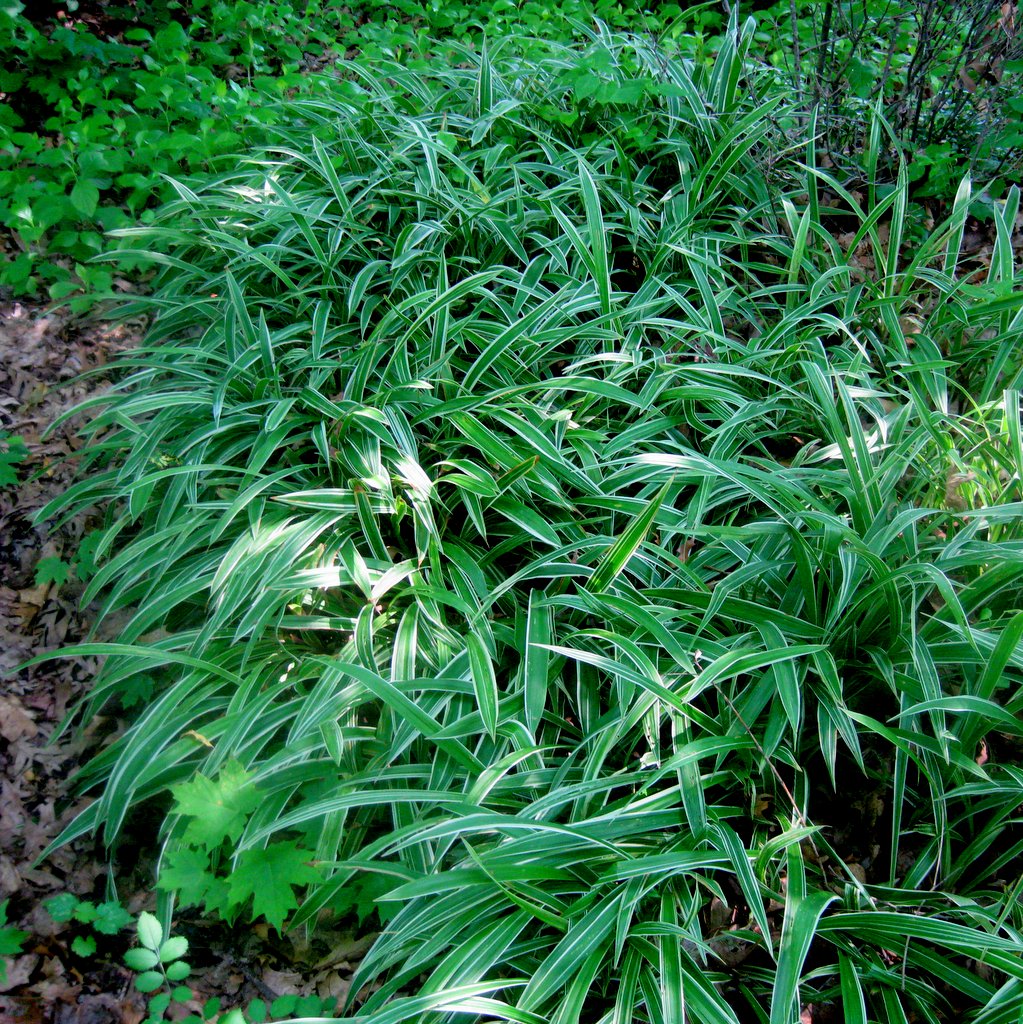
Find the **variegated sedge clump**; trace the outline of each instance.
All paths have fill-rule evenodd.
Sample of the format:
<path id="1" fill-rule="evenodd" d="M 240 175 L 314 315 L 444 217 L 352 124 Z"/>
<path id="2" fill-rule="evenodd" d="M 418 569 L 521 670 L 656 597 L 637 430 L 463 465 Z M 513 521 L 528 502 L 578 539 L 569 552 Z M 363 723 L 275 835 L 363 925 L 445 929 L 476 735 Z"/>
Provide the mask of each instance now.
<path id="1" fill-rule="evenodd" d="M 122 236 L 160 268 L 152 296 L 127 307 L 155 315 L 144 348 L 125 357 L 114 390 L 93 402 L 81 481 L 43 517 L 101 504 L 107 520 L 86 596 L 126 615 L 118 642 L 77 648 L 107 659 L 78 716 L 135 701 L 127 729 L 82 772 L 78 785 L 97 796 L 63 837 L 98 829 L 112 845 L 143 801 L 163 808 L 161 890 L 219 917 L 263 916 L 277 928 L 356 921 L 374 902 L 386 922 L 355 974 L 344 1014 L 362 1024 L 478 1020 L 785 1024 L 826 1011 L 845 1020 L 1017 1020 L 1023 1009 L 1019 848 L 1022 591 L 1020 363 L 1023 298 L 1013 242 L 1019 190 L 993 205 L 991 261 L 969 262 L 962 238 L 978 192 L 965 180 L 942 222 L 920 235 L 906 171 L 861 194 L 817 162 L 815 122 L 794 116 L 783 81 L 749 57 L 755 27 L 735 17 L 714 59 L 700 62 L 603 29 L 528 64 L 506 47 L 462 51 L 457 66 L 355 65 L 327 103 L 294 103 L 278 143 L 201 188 L 184 187 L 153 224 Z M 578 91 L 582 68 L 608 87 Z M 962 479 L 952 508 L 945 493 L 950 472 Z"/>

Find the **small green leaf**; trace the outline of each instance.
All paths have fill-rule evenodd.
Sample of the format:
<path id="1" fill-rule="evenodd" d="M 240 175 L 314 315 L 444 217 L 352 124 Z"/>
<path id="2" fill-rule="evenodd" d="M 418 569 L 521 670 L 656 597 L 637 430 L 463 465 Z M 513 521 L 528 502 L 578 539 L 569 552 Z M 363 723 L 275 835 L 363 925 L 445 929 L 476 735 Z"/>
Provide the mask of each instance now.
<path id="1" fill-rule="evenodd" d="M 76 920 L 82 923 L 91 923 L 95 920 L 97 911 L 95 905 L 87 901 L 79 901 L 74 911 L 73 915 Z"/>
<path id="2" fill-rule="evenodd" d="M 138 976 L 135 980 L 135 986 L 140 992 L 147 993 L 155 991 L 163 984 L 163 976 L 160 972 L 154 971 L 146 971 Z"/>
<path id="3" fill-rule="evenodd" d="M 163 929 L 159 921 L 153 914 L 143 911 L 139 916 L 137 927 L 137 932 L 140 943 L 146 948 L 155 952 L 158 951 L 163 940 Z"/>
<path id="4" fill-rule="evenodd" d="M 162 1017 L 169 1006 L 171 1001 L 171 997 L 170 993 L 164 992 L 156 995 L 149 1000 L 148 1009 L 151 1016 Z"/>
<path id="5" fill-rule="evenodd" d="M 295 1009 L 298 1000 L 298 996 L 294 994 L 290 994 L 281 996 L 274 1000 L 270 1008 L 270 1012 L 271 1016 L 276 1018 L 291 1015 Z"/>
<path id="6" fill-rule="evenodd" d="M 300 1016 L 312 1016 L 320 1014 L 324 1007 L 323 1001 L 317 995 L 310 995 L 299 998 L 296 1004 L 294 1012 Z"/>
<path id="7" fill-rule="evenodd" d="M 19 436 L 12 436 L 0 430 L 0 487 L 10 486 L 17 483 L 17 474 L 14 468 L 16 464 L 24 461 L 28 456 L 28 449 L 24 441 Z"/>
<path id="8" fill-rule="evenodd" d="M 17 928 L 4 927 L 7 923 L 7 915 L 8 900 L 0 901 L 0 957 L 20 953 L 24 941 L 29 937 L 29 933 Z M 0 959 L 0 983 L 6 982 L 7 976 L 5 963 Z"/>
<path id="9" fill-rule="evenodd" d="M 21 951 L 22 945 L 29 936 L 29 933 L 21 929 L 9 928 L 0 929 L 0 955 L 8 955 L 15 954 Z"/>
<path id="10" fill-rule="evenodd" d="M 146 971 L 156 966 L 158 962 L 158 957 L 155 951 L 141 947 L 137 947 L 127 951 L 124 955 L 124 961 L 127 966 L 133 970 L 138 971 Z"/>
<path id="11" fill-rule="evenodd" d="M 78 936 L 71 942 L 71 948 L 72 952 L 81 957 L 86 958 L 91 957 L 96 951 L 96 939 L 92 936 Z"/>
<path id="12" fill-rule="evenodd" d="M 42 558 L 36 565 L 35 584 L 39 586 L 52 583 L 60 587 L 70 578 L 71 567 L 60 558 L 56 556 Z"/>
<path id="13" fill-rule="evenodd" d="M 191 969 L 190 965 L 184 961 L 177 961 L 170 964 L 166 969 L 166 975 L 169 981 L 182 981 L 190 975 Z"/>
<path id="14" fill-rule="evenodd" d="M 97 906 L 93 926 L 96 931 L 106 935 L 115 935 L 131 924 L 132 915 L 115 901 L 106 901 Z"/>
<path id="15" fill-rule="evenodd" d="M 70 199 L 73 208 L 85 218 L 91 218 L 95 213 L 99 200 L 99 189 L 91 180 L 81 180 L 76 183 L 71 192 Z"/>
<path id="16" fill-rule="evenodd" d="M 79 899 L 70 893 L 62 893 L 43 901 L 43 906 L 54 922 L 66 922 L 71 920 L 79 903 Z"/>
<path id="17" fill-rule="evenodd" d="M 179 936 L 174 936 L 169 938 L 160 946 L 159 953 L 160 961 L 166 964 L 179 959 L 187 953 L 188 949 L 188 941 L 185 937 Z"/>
<path id="18" fill-rule="evenodd" d="M 171 993 L 173 1000 L 180 1003 L 184 1003 L 193 998 L 193 992 L 191 988 L 185 985 L 181 985 L 175 987 Z"/>

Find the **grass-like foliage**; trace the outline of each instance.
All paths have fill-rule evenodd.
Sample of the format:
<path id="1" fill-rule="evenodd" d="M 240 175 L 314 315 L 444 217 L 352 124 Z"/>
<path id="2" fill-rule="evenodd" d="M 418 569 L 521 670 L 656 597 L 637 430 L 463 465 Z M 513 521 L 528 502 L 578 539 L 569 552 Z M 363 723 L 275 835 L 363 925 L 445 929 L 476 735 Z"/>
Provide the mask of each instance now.
<path id="1" fill-rule="evenodd" d="M 642 42 L 596 33 L 585 54 L 553 46 L 542 64 L 465 50 L 462 68 L 363 67 L 330 103 L 298 103 L 278 147 L 167 207 L 155 223 L 130 233 L 139 254 L 163 263 L 148 340 L 111 394 L 95 402 L 84 479 L 44 517 L 106 503 L 105 557 L 86 594 L 130 615 L 119 644 L 82 647 L 109 657 L 80 715 L 141 702 L 132 725 L 80 775 L 98 797 L 66 835 L 97 829 L 115 846 L 131 809 L 146 800 L 166 808 L 161 886 L 230 919 L 251 912 L 294 927 L 379 907 L 384 929 L 356 974 L 348 1012 L 364 1023 L 464 1020 L 793 1024 L 803 1004 L 831 1005 L 839 1020 L 1016 1022 L 1023 1009 L 1018 825 L 1023 652 L 1020 353 L 1023 306 L 1010 240 L 1020 194 L 995 205 L 999 240 L 988 267 L 963 266 L 959 249 L 973 188 L 964 181 L 948 221 L 924 233 L 907 201 L 908 183 L 858 196 L 815 166 L 813 143 L 780 152 L 793 127 L 772 84 L 744 64 L 752 28 L 735 22 L 713 66 L 671 59 Z M 581 67 L 599 79 L 580 91 Z"/>

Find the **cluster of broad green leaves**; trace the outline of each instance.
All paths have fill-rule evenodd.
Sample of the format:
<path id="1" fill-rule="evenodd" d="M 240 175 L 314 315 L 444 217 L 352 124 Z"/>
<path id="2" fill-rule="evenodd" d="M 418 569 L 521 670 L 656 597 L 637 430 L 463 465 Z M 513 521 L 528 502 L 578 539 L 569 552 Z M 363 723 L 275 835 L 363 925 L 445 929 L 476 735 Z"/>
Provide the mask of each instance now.
<path id="1" fill-rule="evenodd" d="M 831 1005 L 846 1022 L 968 1019 L 979 1024 L 1016 1021 L 1023 1008 L 1018 825 L 1023 658 L 1020 386 L 1023 303 L 1010 240 L 1020 193 L 995 206 L 997 241 L 989 267 L 962 266 L 961 241 L 973 187 L 964 181 L 948 220 L 911 245 L 907 176 L 861 200 L 815 165 L 813 143 L 782 149 L 782 101 L 745 61 L 753 27 L 734 22 L 713 66 L 669 59 L 645 41 L 596 33 L 584 53 L 551 45 L 543 63 L 466 50 L 455 69 L 364 68 L 328 102 L 295 102 L 278 145 L 197 191 L 184 187 L 152 225 L 123 233 L 136 255 L 162 266 L 147 344 L 122 360 L 122 380 L 94 405 L 84 478 L 42 516 L 105 505 L 107 522 L 86 596 L 127 615 L 120 642 L 78 648 L 108 657 L 80 715 L 144 700 L 127 730 L 80 774 L 96 798 L 63 838 L 98 829 L 113 849 L 142 801 L 166 808 L 160 888 L 229 919 L 251 912 L 299 928 L 376 899 L 389 921 L 355 975 L 348 1012 L 364 1023 L 464 1020 L 792 1024 L 805 1004 Z M 850 835 L 851 804 L 868 797 L 876 807 L 869 835 Z M 599 67 L 606 95 L 577 95 L 579 66 Z"/>
<path id="2" fill-rule="evenodd" d="M 74 0 L 64 10 L 41 13 L 36 5 L 10 0 L 0 8 L 0 230 L 7 240 L 0 255 L 0 287 L 19 295 L 69 299 L 73 312 L 88 310 L 96 298 L 140 273 L 140 264 L 123 255 L 105 266 L 91 262 L 96 255 L 117 250 L 106 233 L 152 217 L 153 207 L 173 195 L 166 178 L 208 173 L 232 165 L 234 154 L 262 146 L 281 113 L 280 97 L 315 92 L 324 83 L 305 72 L 323 67 L 342 77 L 343 57 L 357 50 L 365 59 L 396 58 L 406 62 L 449 59 L 442 39 L 520 37 L 572 38 L 576 26 L 600 18 L 617 27 L 669 29 L 675 37 L 685 28 L 709 19 L 696 12 L 684 15 L 676 5 L 662 5 L 656 18 L 645 16 L 628 0 L 565 0 L 555 8 L 541 1 L 476 3 L 432 0 L 300 0 L 230 0 L 148 0 L 144 3 L 102 2 L 100 18 L 81 18 Z M 712 32 L 721 19 L 711 17 L 707 26 Z"/>

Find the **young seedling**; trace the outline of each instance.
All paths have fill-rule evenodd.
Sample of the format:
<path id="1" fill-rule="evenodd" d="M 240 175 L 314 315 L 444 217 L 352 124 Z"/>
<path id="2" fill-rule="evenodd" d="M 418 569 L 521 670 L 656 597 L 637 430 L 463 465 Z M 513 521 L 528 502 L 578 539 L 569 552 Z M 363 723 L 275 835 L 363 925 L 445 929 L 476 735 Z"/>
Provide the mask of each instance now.
<path id="1" fill-rule="evenodd" d="M 0 903 L 0 957 L 6 957 L 7 955 L 19 953 L 25 940 L 29 937 L 29 933 L 17 928 L 7 926 L 7 909 L 9 901 L 5 900 Z M 5 959 L 0 958 L 0 983 L 7 982 L 7 967 Z"/>
<path id="2" fill-rule="evenodd" d="M 137 926 L 139 945 L 127 952 L 124 957 L 125 965 L 139 973 L 135 980 L 136 989 L 147 995 L 153 993 L 148 1004 L 149 1015 L 145 1024 L 158 1024 L 172 1001 L 184 1002 L 192 998 L 192 989 L 180 983 L 191 974 L 191 967 L 183 958 L 188 950 L 188 940 L 181 936 L 165 936 L 163 927 L 153 913 L 141 912 Z"/>

